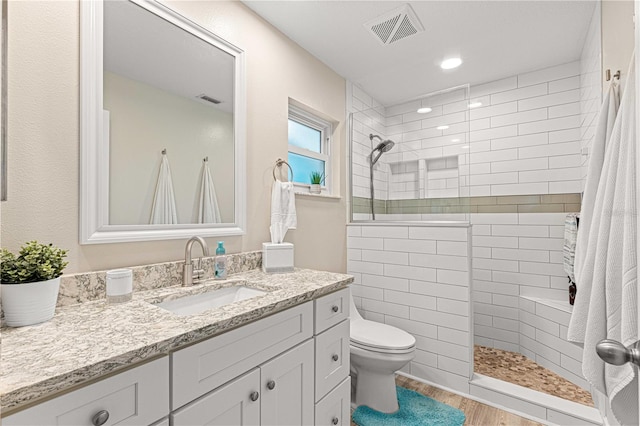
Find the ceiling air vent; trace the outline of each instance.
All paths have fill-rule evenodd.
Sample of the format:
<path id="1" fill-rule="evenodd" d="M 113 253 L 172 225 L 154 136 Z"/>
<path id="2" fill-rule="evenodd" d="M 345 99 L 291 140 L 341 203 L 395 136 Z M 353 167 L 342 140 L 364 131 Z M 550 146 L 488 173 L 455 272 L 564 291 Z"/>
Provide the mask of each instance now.
<path id="1" fill-rule="evenodd" d="M 383 44 L 390 44 L 425 30 L 414 11 L 408 3 L 401 7 L 393 10 L 387 13 L 365 23 L 365 26 L 375 37 L 379 41 Z"/>
<path id="2" fill-rule="evenodd" d="M 209 96 L 205 94 L 199 94 L 201 95 L 197 95 L 196 97 L 202 100 L 215 104 L 220 104 L 222 101 L 219 100 Z"/>

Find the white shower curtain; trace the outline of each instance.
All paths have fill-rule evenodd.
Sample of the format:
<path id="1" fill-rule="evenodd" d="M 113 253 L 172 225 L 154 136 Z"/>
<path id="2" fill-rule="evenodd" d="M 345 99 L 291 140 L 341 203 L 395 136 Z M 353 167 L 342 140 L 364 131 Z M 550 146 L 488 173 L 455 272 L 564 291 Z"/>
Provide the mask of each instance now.
<path id="1" fill-rule="evenodd" d="M 628 75 L 628 81 L 622 101 L 606 147 L 602 169 L 593 204 L 588 232 L 588 241 L 579 234 L 577 244 L 581 245 L 581 268 L 576 274 L 578 291 L 568 333 L 568 340 L 584 343 L 582 370 L 585 377 L 597 390 L 606 394 L 609 400 L 613 414 L 622 425 L 638 425 L 638 398 L 637 375 L 634 367 L 629 364 L 618 366 L 604 363 L 596 354 L 595 347 L 601 339 L 614 339 L 627 346 L 637 341 L 637 230 L 635 146 L 636 142 L 635 115 L 635 74 L 633 60 Z M 583 211 L 591 206 L 583 203 Z"/>
<path id="2" fill-rule="evenodd" d="M 222 221 L 214 185 L 210 170 L 208 164 L 208 159 L 204 159 L 202 167 L 198 215 L 198 223 L 219 223 Z"/>
<path id="3" fill-rule="evenodd" d="M 151 213 L 150 224 L 178 224 L 177 212 L 169 162 L 165 153 L 163 151 L 156 187 Z"/>

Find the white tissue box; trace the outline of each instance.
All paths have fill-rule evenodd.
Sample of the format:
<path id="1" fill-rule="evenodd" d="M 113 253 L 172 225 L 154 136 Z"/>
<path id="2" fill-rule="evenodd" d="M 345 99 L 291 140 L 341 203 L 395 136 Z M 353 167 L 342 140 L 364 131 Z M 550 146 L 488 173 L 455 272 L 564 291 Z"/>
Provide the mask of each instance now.
<path id="1" fill-rule="evenodd" d="M 294 272 L 294 245 L 290 243 L 263 243 L 262 270 L 267 273 L 277 273 Z"/>

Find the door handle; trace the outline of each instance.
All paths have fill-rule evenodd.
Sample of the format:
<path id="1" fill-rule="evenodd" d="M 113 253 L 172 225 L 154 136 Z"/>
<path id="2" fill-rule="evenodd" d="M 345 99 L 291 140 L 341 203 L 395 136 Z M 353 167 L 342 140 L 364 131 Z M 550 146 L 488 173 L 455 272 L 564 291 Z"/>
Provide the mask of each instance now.
<path id="1" fill-rule="evenodd" d="M 628 347 L 626 347 L 621 343 L 617 341 L 609 339 L 603 339 L 596 346 L 596 351 L 600 358 L 607 363 L 615 365 L 623 365 L 630 362 L 640 367 L 640 341 L 633 344 Z"/>

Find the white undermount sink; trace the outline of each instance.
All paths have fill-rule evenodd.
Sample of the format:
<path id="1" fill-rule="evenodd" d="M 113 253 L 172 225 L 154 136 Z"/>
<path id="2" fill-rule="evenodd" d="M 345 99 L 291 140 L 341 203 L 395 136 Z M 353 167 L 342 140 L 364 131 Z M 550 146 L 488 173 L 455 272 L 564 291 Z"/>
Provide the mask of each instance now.
<path id="1" fill-rule="evenodd" d="M 198 314 L 207 310 L 218 308 L 233 303 L 253 298 L 267 293 L 265 291 L 244 286 L 234 286 L 186 296 L 158 303 L 155 305 L 177 315 L 184 316 Z"/>

